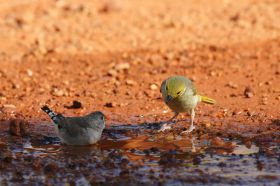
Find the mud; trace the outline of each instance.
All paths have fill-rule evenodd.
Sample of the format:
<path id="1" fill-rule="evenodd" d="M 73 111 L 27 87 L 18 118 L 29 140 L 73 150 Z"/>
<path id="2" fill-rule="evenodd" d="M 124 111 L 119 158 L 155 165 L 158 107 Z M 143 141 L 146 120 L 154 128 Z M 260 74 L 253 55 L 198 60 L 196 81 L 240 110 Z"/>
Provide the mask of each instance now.
<path id="1" fill-rule="evenodd" d="M 1 123 L 2 128 L 1 139 L 6 139 L 1 144 L 1 185 L 9 184 L 18 185 L 26 184 L 37 185 L 45 184 L 50 185 L 54 184 L 59 185 L 65 184 L 76 185 L 99 185 L 118 184 L 140 185 L 144 184 L 151 185 L 183 185 L 187 183 L 196 185 L 207 184 L 214 184 L 218 185 L 231 184 L 239 185 L 250 184 L 262 184 L 275 185 L 279 184 L 280 157 L 279 134 L 277 139 L 273 139 L 268 136 L 245 141 L 238 137 L 217 137 L 204 132 L 197 132 L 191 135 L 185 136 L 180 135 L 181 129 L 174 129 L 168 132 L 162 133 L 157 130 L 164 123 L 145 123 L 137 125 L 116 125 L 105 129 L 102 139 L 98 144 L 89 146 L 68 146 L 61 144 L 55 133 L 54 128 L 50 123 L 35 124 L 29 137 L 11 136 L 8 132 L 9 122 Z"/>

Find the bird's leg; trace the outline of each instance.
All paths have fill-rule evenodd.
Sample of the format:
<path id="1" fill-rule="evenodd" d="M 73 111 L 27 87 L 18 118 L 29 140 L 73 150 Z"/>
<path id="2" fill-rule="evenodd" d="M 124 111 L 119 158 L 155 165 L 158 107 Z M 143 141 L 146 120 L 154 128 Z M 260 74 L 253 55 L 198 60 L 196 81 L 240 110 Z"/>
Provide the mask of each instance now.
<path id="1" fill-rule="evenodd" d="M 193 122 L 194 124 L 195 112 L 193 108 L 191 111 L 191 124 L 188 130 L 181 132 L 184 133 L 188 133 L 192 132 L 195 128 Z"/>
<path id="2" fill-rule="evenodd" d="M 179 114 L 180 113 L 174 112 L 174 116 L 170 119 L 166 122 L 172 122 Z"/>
<path id="3" fill-rule="evenodd" d="M 174 112 L 174 116 L 165 123 L 163 124 L 159 130 L 159 132 L 162 132 L 166 130 L 170 130 L 171 129 L 170 122 L 174 121 L 172 120 L 174 119 L 180 114 L 176 112 Z"/>

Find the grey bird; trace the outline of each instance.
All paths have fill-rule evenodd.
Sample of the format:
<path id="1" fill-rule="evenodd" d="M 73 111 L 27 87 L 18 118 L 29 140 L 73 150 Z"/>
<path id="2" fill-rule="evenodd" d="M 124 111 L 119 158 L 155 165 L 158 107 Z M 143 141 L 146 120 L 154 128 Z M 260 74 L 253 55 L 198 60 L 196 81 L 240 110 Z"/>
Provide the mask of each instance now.
<path id="1" fill-rule="evenodd" d="M 55 114 L 49 107 L 45 105 L 41 109 L 48 114 L 49 118 L 50 117 L 57 128 L 59 137 L 62 143 L 69 145 L 88 145 L 93 144 L 99 141 L 104 128 L 105 128 L 105 115 L 101 112 L 99 111 L 93 112 L 85 116 L 81 117 L 65 117 L 61 114 Z"/>

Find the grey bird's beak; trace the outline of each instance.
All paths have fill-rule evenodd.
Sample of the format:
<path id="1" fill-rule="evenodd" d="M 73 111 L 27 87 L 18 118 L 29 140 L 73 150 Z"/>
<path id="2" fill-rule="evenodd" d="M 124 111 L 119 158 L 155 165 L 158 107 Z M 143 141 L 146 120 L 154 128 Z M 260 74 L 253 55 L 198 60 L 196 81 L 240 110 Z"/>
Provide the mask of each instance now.
<path id="1" fill-rule="evenodd" d="M 166 99 L 166 103 L 168 103 L 173 97 L 169 95 L 167 95 Z"/>

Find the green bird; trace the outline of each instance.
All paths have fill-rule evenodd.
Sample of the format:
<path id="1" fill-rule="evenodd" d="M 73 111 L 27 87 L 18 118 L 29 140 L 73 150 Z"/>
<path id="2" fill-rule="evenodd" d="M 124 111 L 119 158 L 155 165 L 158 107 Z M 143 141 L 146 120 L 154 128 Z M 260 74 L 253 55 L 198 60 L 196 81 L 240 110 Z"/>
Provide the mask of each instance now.
<path id="1" fill-rule="evenodd" d="M 179 114 L 180 113 L 189 113 L 191 116 L 191 124 L 189 128 L 185 133 L 189 133 L 193 131 L 195 128 L 193 122 L 194 122 L 195 114 L 195 107 L 197 106 L 198 102 L 203 102 L 209 104 L 214 104 L 215 100 L 205 96 L 198 95 L 196 89 L 190 79 L 187 78 L 183 76 L 171 76 L 162 82 L 160 89 L 161 94 L 164 101 L 170 109 L 174 112 L 174 116 L 170 119 L 171 121 L 176 118 Z M 171 128 L 166 125 L 162 126 L 161 131 L 166 130 L 164 129 Z"/>
<path id="2" fill-rule="evenodd" d="M 85 116 L 79 117 L 64 117 L 64 116 L 60 114 L 56 114 L 46 105 L 41 108 L 50 117 L 57 128 L 58 130 L 58 135 L 62 143 L 69 145 L 86 145 L 93 144 L 99 141 L 101 137 L 103 130 L 105 127 L 105 115 L 101 112 L 99 111 L 93 112 Z"/>

